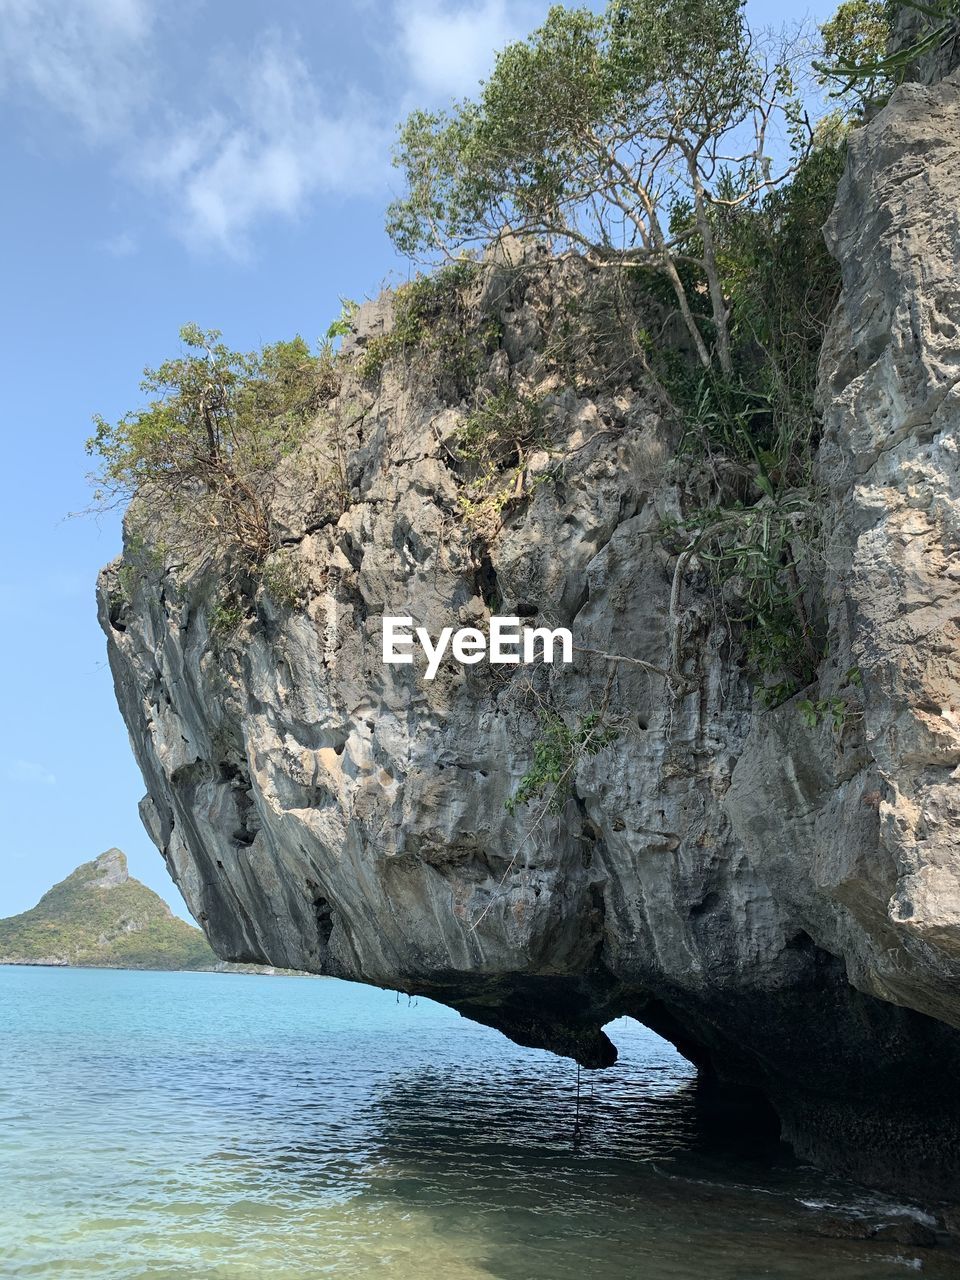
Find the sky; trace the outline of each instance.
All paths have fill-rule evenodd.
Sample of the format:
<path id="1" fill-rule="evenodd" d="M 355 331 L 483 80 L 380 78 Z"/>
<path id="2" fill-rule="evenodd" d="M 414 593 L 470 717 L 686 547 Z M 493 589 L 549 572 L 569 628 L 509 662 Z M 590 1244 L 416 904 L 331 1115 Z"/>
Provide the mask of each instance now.
<path id="1" fill-rule="evenodd" d="M 97 570 L 120 551 L 119 518 L 68 518 L 89 504 L 84 446 L 95 412 L 114 419 L 138 404 L 141 371 L 176 352 L 178 328 L 188 322 L 222 330 L 230 347 L 245 350 L 298 333 L 314 343 L 340 311 L 339 297 L 363 298 L 412 273 L 383 232 L 383 209 L 398 190 L 388 155 L 397 124 L 413 107 L 439 106 L 474 91 L 498 48 L 536 27 L 550 5 L 539 0 L 189 0 L 0 0 L 0 253 L 0 425 L 6 469 L 0 513 L 0 671 L 2 675 L 0 917 L 24 910 L 74 867 L 114 845 L 127 852 L 131 871 L 187 914 L 136 813 L 143 788 L 115 702 L 93 598 Z M 757 25 L 829 16 L 835 4 L 750 0 L 747 12 Z"/>

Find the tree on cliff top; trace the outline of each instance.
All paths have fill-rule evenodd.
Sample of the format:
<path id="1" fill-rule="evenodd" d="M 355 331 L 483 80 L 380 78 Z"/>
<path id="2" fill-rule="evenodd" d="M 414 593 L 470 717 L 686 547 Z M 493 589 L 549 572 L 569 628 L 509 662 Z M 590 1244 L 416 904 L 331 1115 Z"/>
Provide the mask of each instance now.
<path id="1" fill-rule="evenodd" d="M 388 230 L 398 248 L 412 255 L 443 252 L 510 233 L 549 237 L 557 249 L 577 248 L 598 264 L 628 263 L 652 267 L 666 277 L 702 368 L 733 372 L 731 335 L 716 230 L 722 212 L 754 205 L 794 170 L 797 152 L 778 171 L 773 157 L 787 137 L 802 149 L 810 132 L 784 60 L 759 48 L 744 20 L 742 0 L 612 0 L 603 15 L 554 5 L 541 29 L 503 50 L 476 101 L 462 100 L 448 112 L 415 111 L 401 128 L 394 161 L 405 175 L 407 192 L 389 208 Z M 707 321 L 691 292 L 705 289 L 711 314 Z"/>
<path id="2" fill-rule="evenodd" d="M 330 366 L 323 353 L 314 355 L 302 338 L 272 344 L 250 355 L 231 350 L 220 340 L 220 333 L 189 324 L 181 330 L 181 355 L 145 372 L 141 386 L 149 402 L 114 423 L 95 417 L 95 433 L 87 442 L 87 453 L 97 458 L 94 504 L 102 510 L 137 498 L 142 516 L 163 528 L 163 542 L 189 554 L 212 545 L 237 549 L 250 564 L 262 561 L 272 548 L 267 482 L 280 460 L 298 444 L 329 390 Z"/>

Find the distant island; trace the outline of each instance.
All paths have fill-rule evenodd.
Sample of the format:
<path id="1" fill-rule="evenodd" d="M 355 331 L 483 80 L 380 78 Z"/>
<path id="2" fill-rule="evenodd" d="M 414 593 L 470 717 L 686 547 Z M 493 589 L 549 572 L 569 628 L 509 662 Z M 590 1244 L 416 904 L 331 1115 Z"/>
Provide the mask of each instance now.
<path id="1" fill-rule="evenodd" d="M 175 916 L 161 897 L 129 874 L 125 854 L 114 847 L 92 861 L 83 864 L 47 892 L 31 910 L 0 920 L 0 964 L 13 964 L 171 970 L 234 969 L 217 958 L 200 929 Z"/>

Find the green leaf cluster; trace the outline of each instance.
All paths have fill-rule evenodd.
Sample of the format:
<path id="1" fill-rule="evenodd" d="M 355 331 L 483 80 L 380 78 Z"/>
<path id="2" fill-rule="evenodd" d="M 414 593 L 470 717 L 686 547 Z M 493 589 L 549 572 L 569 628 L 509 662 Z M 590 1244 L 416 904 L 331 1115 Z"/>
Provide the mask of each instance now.
<path id="1" fill-rule="evenodd" d="M 517 485 L 523 481 L 523 456 L 528 447 L 543 439 L 545 422 L 542 402 L 538 397 L 526 395 L 508 383 L 503 383 L 491 390 L 481 390 L 475 395 L 473 407 L 456 432 L 455 447 L 458 457 L 467 464 L 469 472 L 466 485 L 460 496 L 461 509 L 465 517 L 481 536 L 490 540 L 494 535 L 503 511 L 517 492 Z"/>
<path id="2" fill-rule="evenodd" d="M 326 335 L 327 341 L 345 337 L 352 333 L 355 315 L 359 308 L 357 303 L 353 300 L 348 298 L 341 298 L 341 310 L 339 316 L 329 325 Z"/>
<path id="3" fill-rule="evenodd" d="M 387 229 L 398 248 L 412 256 L 442 252 L 509 234 L 548 238 L 557 252 L 576 247 L 598 263 L 637 262 L 663 275 L 704 369 L 718 362 L 725 375 L 732 373 L 726 306 L 714 240 L 715 210 L 748 206 L 779 183 L 767 139 L 776 116 L 798 146 L 809 130 L 787 64 L 761 53 L 745 22 L 742 0 L 611 0 L 603 14 L 555 5 L 538 31 L 502 50 L 477 99 L 460 101 L 448 112 L 414 112 L 401 128 L 394 159 L 405 177 L 406 193 L 389 207 Z M 709 321 L 704 325 L 696 295 L 685 278 L 693 267 L 706 287 Z"/>
<path id="4" fill-rule="evenodd" d="M 328 348 L 315 355 L 300 336 L 245 355 L 225 346 L 219 333 L 189 325 L 181 329 L 182 354 L 146 372 L 141 385 L 148 403 L 113 423 L 99 416 L 86 450 L 97 460 L 95 502 L 102 507 L 127 502 L 136 496 L 157 537 L 159 523 L 168 541 L 189 554 L 216 545 L 231 547 L 250 563 L 259 563 L 272 547 L 268 501 L 269 481 L 281 459 L 299 444 L 320 408 L 336 392 L 340 378 Z"/>
<path id="5" fill-rule="evenodd" d="M 478 395 L 475 406 L 466 417 L 457 432 L 456 445 L 459 455 L 474 464 L 480 474 L 485 476 L 501 468 L 538 437 L 542 430 L 544 418 L 542 403 L 538 398 L 525 395 L 507 383 L 502 383 L 493 390 Z"/>
<path id="6" fill-rule="evenodd" d="M 261 573 L 261 583 L 275 603 L 286 609 L 293 609 L 303 600 L 306 592 L 306 584 L 299 560 L 286 550 L 282 549 L 273 553 L 264 564 Z"/>
<path id="7" fill-rule="evenodd" d="M 211 637 L 218 646 L 228 641 L 240 627 L 248 613 L 248 609 L 240 593 L 232 588 L 219 591 L 208 613 L 208 624 Z"/>
<path id="8" fill-rule="evenodd" d="M 819 418 L 814 398 L 822 340 L 839 295 L 840 274 L 823 241 L 822 228 L 832 206 L 846 156 L 843 131 L 825 135 L 800 164 L 791 180 L 765 196 L 757 207 L 717 216 L 716 232 L 724 289 L 728 301 L 734 376 L 699 372 L 661 347 L 649 349 L 649 359 L 661 377 L 683 425 L 678 455 L 698 478 L 699 494 L 688 511 L 686 551 L 708 570 L 720 589 L 725 620 L 743 634 L 749 666 L 762 678 L 766 697 L 778 702 L 813 679 L 823 644 L 801 585 L 804 566 L 819 535 L 820 507 L 812 487 Z"/>
<path id="9" fill-rule="evenodd" d="M 388 210 L 388 230 L 400 250 L 411 255 L 487 238 L 505 228 L 563 235 L 588 246 L 612 241 L 604 212 L 589 206 L 595 197 L 608 203 L 607 212 L 643 214 L 632 174 L 664 148 L 677 158 L 678 141 L 736 128 L 748 110 L 747 83 L 754 75 L 740 0 L 614 0 L 601 17 L 586 9 L 553 5 L 542 26 L 527 39 L 505 47 L 477 101 L 463 100 L 448 112 L 415 111 L 401 128 L 394 160 L 407 181 L 407 193 Z"/>
<path id="10" fill-rule="evenodd" d="M 521 779 L 515 792 L 506 803 L 507 813 L 514 814 L 519 807 L 538 797 L 547 796 L 546 812 L 555 814 L 561 812 L 569 796 L 572 774 L 579 759 L 594 756 L 619 737 L 616 726 L 604 725 L 603 713 L 595 711 L 587 714 L 571 729 L 556 712 L 545 713 L 541 718 L 541 733 L 534 742 L 532 766 Z"/>
<path id="11" fill-rule="evenodd" d="M 837 86 L 833 96 L 848 100 L 859 115 L 885 101 L 894 88 L 903 81 L 924 55 L 934 53 L 960 36 L 960 3 L 956 0 L 844 0 L 832 18 L 821 27 L 823 59 L 815 64 L 823 83 L 833 81 Z M 896 49 L 890 47 L 899 16 L 909 18 L 901 27 L 902 36 Z"/>
<path id="12" fill-rule="evenodd" d="M 488 355 L 499 337 L 499 331 L 488 323 L 477 325 L 471 322 L 469 294 L 479 275 L 479 265 L 471 259 L 461 258 L 428 275 L 423 275 L 396 289 L 393 301 L 393 324 L 389 332 L 369 340 L 357 365 L 357 375 L 363 382 L 379 378 L 387 362 L 416 353 L 433 364 L 437 388 L 458 399 L 479 373 L 484 357 Z"/>
<path id="13" fill-rule="evenodd" d="M 835 734 L 840 735 L 851 721 L 862 717 L 862 710 L 853 705 L 849 697 L 840 694 L 818 699 L 804 698 L 797 702 L 797 709 L 806 727 L 813 729 L 825 722 L 829 722 Z M 862 687 L 862 675 L 859 667 L 852 667 L 845 674 L 843 684 L 848 691 Z"/>

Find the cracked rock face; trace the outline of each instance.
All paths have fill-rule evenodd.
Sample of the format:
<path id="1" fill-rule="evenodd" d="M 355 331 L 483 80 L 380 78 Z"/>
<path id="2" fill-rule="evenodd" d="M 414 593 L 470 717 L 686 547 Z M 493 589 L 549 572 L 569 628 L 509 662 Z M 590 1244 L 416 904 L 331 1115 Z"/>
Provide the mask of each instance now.
<path id="1" fill-rule="evenodd" d="M 794 701 L 765 712 L 732 657 L 703 580 L 693 574 L 671 619 L 673 565 L 660 529 L 677 510 L 670 468 L 676 442 L 638 379 L 579 388 L 544 379 L 543 358 L 570 298 L 590 297 L 591 275 L 578 261 L 488 268 L 475 305 L 497 316 L 503 337 L 485 377 L 537 388 L 547 406 L 549 446 L 516 460 L 517 481 L 488 537 L 465 515 L 451 442 L 464 411 L 438 398 L 415 366 L 388 372 L 377 394 L 356 392 L 348 437 L 350 502 L 342 514 L 323 496 L 321 446 L 310 444 L 286 464 L 274 516 L 306 587 L 302 606 L 284 609 L 261 587 L 248 616 L 229 641 L 212 636 L 215 573 L 144 570 L 131 600 L 119 601 L 115 564 L 101 575 L 100 604 L 119 701 L 147 787 L 142 816 L 193 912 L 222 957 L 331 974 L 433 996 L 519 1040 L 602 1066 L 613 1060 L 603 1023 L 627 1012 L 673 1040 L 710 1078 L 755 1087 L 772 1102 L 797 1149 L 871 1182 L 953 1197 L 960 1191 L 960 783 L 960 458 L 960 221 L 960 83 L 955 75 L 932 87 L 907 85 L 855 140 L 827 238 L 844 271 L 843 299 L 821 360 L 825 429 L 819 467 L 829 532 L 823 586 L 830 645 L 813 698 L 848 690 L 843 731 L 807 726 Z M 434 636 L 443 626 L 483 625 L 492 612 L 571 628 L 578 649 L 572 667 L 465 667 L 447 659 L 432 683 L 415 666 L 384 666 L 379 645 L 383 615 L 410 615 Z M 506 804 L 529 768 L 548 704 L 575 734 L 599 712 L 612 731 L 574 762 L 559 812 Z M 692 693 L 672 692 L 661 677 L 609 653 L 668 668 L 675 627 Z M 384 301 L 361 316 L 358 344 L 391 322 Z"/>

